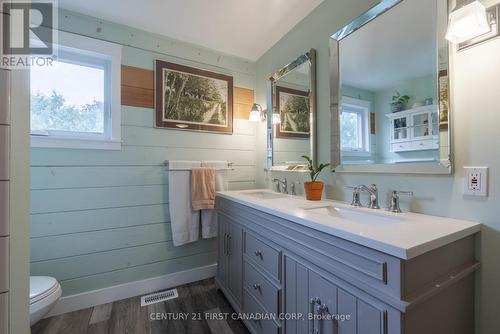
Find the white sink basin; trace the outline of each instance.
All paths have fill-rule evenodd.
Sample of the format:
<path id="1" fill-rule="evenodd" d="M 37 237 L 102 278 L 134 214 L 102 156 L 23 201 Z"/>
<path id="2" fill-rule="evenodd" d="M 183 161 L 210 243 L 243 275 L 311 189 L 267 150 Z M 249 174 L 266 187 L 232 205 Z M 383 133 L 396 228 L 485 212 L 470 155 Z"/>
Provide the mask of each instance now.
<path id="1" fill-rule="evenodd" d="M 244 194 L 251 197 L 258 199 L 268 200 L 269 199 L 279 199 L 288 197 L 285 195 L 268 191 L 255 191 L 253 192 L 245 192 Z"/>
<path id="2" fill-rule="evenodd" d="M 405 220 L 403 217 L 399 217 L 394 215 L 381 213 L 377 212 L 368 212 L 364 210 L 360 209 L 354 209 L 338 207 L 333 205 L 328 205 L 324 206 L 311 208 L 304 208 L 305 211 L 312 213 L 340 218 L 356 222 L 356 223 L 376 225 L 391 224 L 395 224 L 401 222 Z"/>

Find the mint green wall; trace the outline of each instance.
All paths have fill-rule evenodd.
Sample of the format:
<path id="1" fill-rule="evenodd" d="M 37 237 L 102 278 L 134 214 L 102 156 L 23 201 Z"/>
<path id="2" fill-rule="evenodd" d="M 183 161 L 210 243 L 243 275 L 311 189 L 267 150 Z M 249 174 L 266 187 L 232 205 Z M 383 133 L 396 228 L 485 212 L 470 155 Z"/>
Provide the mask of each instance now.
<path id="1" fill-rule="evenodd" d="M 454 159 L 455 173 L 450 176 L 394 175 L 370 174 L 348 174 L 324 175 L 328 188 L 329 197 L 348 201 L 350 194 L 342 189 L 342 185 L 376 183 L 380 188 L 381 204 L 386 207 L 390 189 L 413 190 L 416 196 L 410 200 L 403 199 L 403 209 L 428 214 L 481 221 L 483 228 L 478 254 L 483 266 L 477 277 L 477 292 L 476 313 L 478 333 L 495 334 L 500 331 L 500 318 L 497 313 L 500 308 L 500 206 L 500 157 L 494 147 L 499 142 L 500 106 L 497 98 L 500 79 L 500 38 L 465 51 L 452 54 L 453 59 L 451 71 L 453 78 L 452 86 Z M 321 161 L 330 161 L 330 138 L 328 58 L 329 35 L 377 2 L 358 0 L 326 0 L 285 36 L 257 62 L 257 97 L 260 104 L 265 103 L 265 77 L 311 47 L 318 49 L 318 69 L 319 157 Z M 465 198 L 462 194 L 464 173 L 462 166 L 489 166 L 489 198 Z M 264 156 L 264 147 L 262 139 L 259 143 L 260 156 Z M 259 184 L 265 187 L 266 175 L 260 175 Z M 263 158 L 258 162 L 263 165 Z"/>
<path id="2" fill-rule="evenodd" d="M 215 240 L 206 240 L 179 247 L 172 247 L 168 205 L 168 177 L 162 161 L 169 159 L 202 160 L 200 159 L 227 160 L 235 163 L 236 170 L 230 174 L 230 189 L 255 188 L 255 125 L 236 119 L 234 135 L 227 135 L 159 129 L 154 129 L 154 109 L 123 107 L 122 108 L 122 133 L 123 145 L 120 151 L 55 149 L 31 149 L 31 275 L 53 275 L 61 282 L 65 296 L 119 284 L 163 275 L 216 262 Z M 62 30 L 123 44 L 123 64 L 152 70 L 156 58 L 232 75 L 236 86 L 255 89 L 255 64 L 199 47 L 73 13 L 61 11 L 58 25 Z"/>

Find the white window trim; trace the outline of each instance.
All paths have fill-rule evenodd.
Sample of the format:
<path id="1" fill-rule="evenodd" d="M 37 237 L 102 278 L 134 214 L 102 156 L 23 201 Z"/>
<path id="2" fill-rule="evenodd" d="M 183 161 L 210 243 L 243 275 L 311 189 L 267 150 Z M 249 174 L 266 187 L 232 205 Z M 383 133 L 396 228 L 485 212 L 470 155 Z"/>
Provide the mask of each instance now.
<path id="1" fill-rule="evenodd" d="M 366 147 L 366 150 L 350 150 L 342 149 L 341 152 L 342 156 L 360 157 L 364 157 L 371 156 L 371 141 L 370 124 L 371 102 L 346 96 L 342 96 L 342 105 L 350 105 L 364 109 L 363 121 L 364 141 L 365 139 L 364 147 Z"/>
<path id="2" fill-rule="evenodd" d="M 111 92 L 107 93 L 109 97 L 109 113 L 111 117 L 111 122 L 109 123 L 111 136 L 108 138 L 100 138 L 87 134 L 81 134 L 73 132 L 55 131 L 46 132 L 40 131 L 33 131 L 31 134 L 31 147 L 54 148 L 91 149 L 116 150 L 120 150 L 122 141 L 121 138 L 121 68 L 122 46 L 118 44 L 103 41 L 75 34 L 59 31 L 58 34 L 58 44 L 57 48 L 61 50 L 104 59 L 111 61 L 110 76 L 110 85 L 106 84 L 105 87 L 111 87 Z"/>

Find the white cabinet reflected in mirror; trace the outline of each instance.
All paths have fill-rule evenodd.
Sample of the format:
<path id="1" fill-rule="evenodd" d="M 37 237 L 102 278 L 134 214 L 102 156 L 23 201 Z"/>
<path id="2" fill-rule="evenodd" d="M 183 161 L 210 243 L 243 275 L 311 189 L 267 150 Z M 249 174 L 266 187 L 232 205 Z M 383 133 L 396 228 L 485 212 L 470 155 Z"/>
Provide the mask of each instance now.
<path id="1" fill-rule="evenodd" d="M 271 170 L 292 171 L 307 171 L 306 161 L 302 156 L 309 156 L 314 162 L 316 158 L 316 143 L 315 102 L 316 97 L 315 76 L 315 63 L 316 53 L 314 49 L 303 55 L 271 76 L 268 81 L 267 107 L 268 113 L 267 118 L 268 126 L 267 130 L 268 142 L 267 168 Z"/>
<path id="2" fill-rule="evenodd" d="M 332 161 L 336 171 L 412 173 L 451 173 L 449 110 L 448 44 L 445 39 L 448 10 L 447 0 L 394 0 L 383 1 L 332 36 L 330 46 L 331 50 L 332 128 Z"/>

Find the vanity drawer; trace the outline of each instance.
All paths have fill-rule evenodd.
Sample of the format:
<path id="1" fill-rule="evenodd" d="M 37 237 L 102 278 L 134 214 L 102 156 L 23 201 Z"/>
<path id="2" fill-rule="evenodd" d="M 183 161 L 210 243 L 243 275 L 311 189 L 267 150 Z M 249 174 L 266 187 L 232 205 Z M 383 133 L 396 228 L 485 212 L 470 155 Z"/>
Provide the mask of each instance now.
<path id="1" fill-rule="evenodd" d="M 257 333 L 262 334 L 279 334 L 280 327 L 277 323 L 270 319 L 262 319 L 258 320 L 254 319 L 250 319 L 249 321 Z M 245 288 L 244 297 L 244 312 L 251 315 L 260 316 L 264 316 L 268 314 L 255 298 Z"/>
<path id="2" fill-rule="evenodd" d="M 8 325 L 8 301 L 9 303 L 8 293 L 3 293 L 1 294 L 0 295 L 0 334 L 7 334 L 9 326 Z"/>
<path id="3" fill-rule="evenodd" d="M 255 267 L 249 262 L 245 261 L 244 266 L 244 285 L 249 292 L 261 303 L 268 312 L 276 314 L 278 313 L 278 307 L 280 295 L 280 289 L 275 286 Z"/>
<path id="4" fill-rule="evenodd" d="M 254 235 L 247 232 L 245 235 L 245 254 L 255 263 L 264 269 L 276 280 L 280 280 L 280 262 L 281 252 L 258 239 L 258 237 Z"/>
<path id="5" fill-rule="evenodd" d="M 0 293 L 8 291 L 9 285 L 9 274 L 8 276 L 9 270 L 9 237 L 0 237 Z"/>

